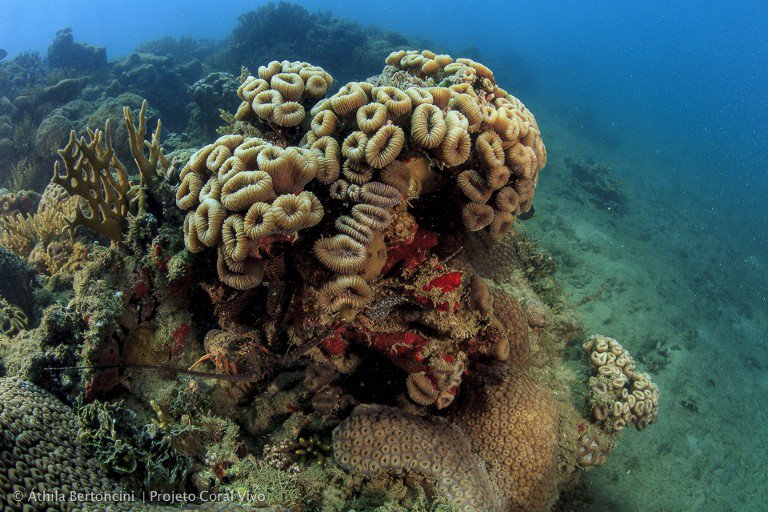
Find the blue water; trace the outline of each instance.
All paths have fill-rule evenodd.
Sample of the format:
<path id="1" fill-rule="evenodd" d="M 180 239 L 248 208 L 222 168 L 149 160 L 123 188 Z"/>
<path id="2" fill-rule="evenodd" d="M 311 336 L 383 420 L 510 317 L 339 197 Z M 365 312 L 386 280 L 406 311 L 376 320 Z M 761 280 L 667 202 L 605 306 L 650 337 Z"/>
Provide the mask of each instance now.
<path id="1" fill-rule="evenodd" d="M 383 3 L 298 1 L 312 11 L 327 10 L 349 19 L 423 37 L 453 51 L 475 45 L 503 82 L 521 73 L 531 80 L 514 92 L 531 103 L 553 101 L 584 111 L 622 138 L 641 142 L 649 148 L 646 157 L 676 163 L 678 178 L 708 194 L 705 203 L 727 204 L 725 213 L 718 207 L 712 214 L 735 216 L 751 225 L 767 219 L 760 203 L 768 189 L 767 126 L 768 108 L 765 97 L 768 73 L 768 4 L 760 1 L 640 2 L 550 2 L 533 8 L 529 2 L 486 1 L 481 4 L 460 1 L 418 2 L 395 0 Z M 26 49 L 44 52 L 58 28 L 72 26 L 77 40 L 106 47 L 109 59 L 125 55 L 140 43 L 166 34 L 218 39 L 227 36 L 240 13 L 257 7 L 265 2 L 224 0 L 209 8 L 205 2 L 160 2 L 38 1 L 23 2 L 3 0 L 0 4 L 0 47 L 9 51 L 9 58 Z"/>
<path id="2" fill-rule="evenodd" d="M 416 2 L 392 0 L 383 3 L 299 1 L 311 11 L 325 10 L 366 25 L 375 25 L 432 41 L 435 49 L 458 55 L 464 48 L 477 47 L 484 63 L 494 70 L 498 82 L 524 101 L 540 121 L 546 143 L 548 121 L 564 123 L 579 132 L 580 139 L 637 165 L 617 169 L 627 184 L 647 193 L 635 199 L 636 209 L 644 211 L 650 235 L 646 250 L 657 255 L 660 268 L 674 259 L 692 284 L 691 296 L 670 299 L 669 309 L 696 301 L 702 315 L 684 328 L 698 329 L 703 344 L 737 343 L 723 338 L 731 325 L 761 367 L 768 367 L 765 345 L 766 292 L 768 255 L 768 1 L 629 2 L 572 1 L 546 2 L 464 2 L 453 0 Z M 228 36 L 240 13 L 256 8 L 265 2 L 224 0 L 211 7 L 209 2 L 6 1 L 0 1 L 0 47 L 10 52 L 7 59 L 30 49 L 44 54 L 59 27 L 72 26 L 76 40 L 106 47 L 109 60 L 129 54 L 139 43 L 166 35 L 218 39 Z M 699 439 L 688 433 L 688 442 L 699 456 L 703 453 Z M 682 400 L 673 395 L 688 385 L 682 382 L 669 392 L 671 404 Z M 677 226 L 672 232 L 654 232 L 656 225 Z M 545 169 L 540 186 L 544 194 L 548 185 Z M 565 156 L 549 152 L 554 165 Z M 755 479 L 765 472 L 765 466 L 755 468 Z M 633 226 L 623 234 L 631 240 Z M 629 510 L 646 510 L 636 503 Z M 548 215 L 537 207 L 537 215 Z"/>

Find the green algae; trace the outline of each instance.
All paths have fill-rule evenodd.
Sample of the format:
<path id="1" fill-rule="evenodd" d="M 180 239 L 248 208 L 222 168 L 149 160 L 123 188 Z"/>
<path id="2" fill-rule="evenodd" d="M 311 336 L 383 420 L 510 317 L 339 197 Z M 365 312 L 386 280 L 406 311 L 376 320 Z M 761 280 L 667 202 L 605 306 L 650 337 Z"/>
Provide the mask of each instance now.
<path id="1" fill-rule="evenodd" d="M 171 443 L 171 439 L 180 432 L 168 433 L 151 425 L 142 425 L 133 411 L 125 407 L 120 403 L 109 403 L 96 401 L 89 404 L 79 404 L 78 412 L 79 424 L 78 438 L 82 444 L 92 451 L 94 458 L 123 484 L 127 487 L 136 489 L 145 488 L 161 491 L 170 491 L 180 488 L 184 482 L 191 466 L 191 461 L 178 453 Z"/>

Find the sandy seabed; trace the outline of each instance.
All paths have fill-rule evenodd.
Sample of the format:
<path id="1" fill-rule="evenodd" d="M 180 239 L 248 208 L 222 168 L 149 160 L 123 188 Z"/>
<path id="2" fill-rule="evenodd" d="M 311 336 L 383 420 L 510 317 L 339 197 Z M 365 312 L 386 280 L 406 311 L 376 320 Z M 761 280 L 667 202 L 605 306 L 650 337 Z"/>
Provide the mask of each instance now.
<path id="1" fill-rule="evenodd" d="M 648 511 L 761 510 L 767 501 L 765 441 L 768 430 L 768 408 L 764 407 L 768 380 L 768 317 L 765 297 L 768 279 L 760 267 L 767 255 L 751 254 L 727 223 L 738 221 L 719 215 L 683 176 L 692 173 L 666 162 L 663 154 L 646 155 L 640 147 L 623 146 L 610 148 L 586 135 L 580 137 L 564 119 L 536 110 L 550 156 L 547 168 L 542 172 L 535 202 L 536 214 L 524 226 L 558 262 L 558 275 L 573 302 L 593 294 L 594 298 L 579 307 L 588 332 L 604 334 L 618 339 L 652 375 L 663 393 L 658 422 L 642 432 L 626 431 L 606 465 L 581 475 L 582 486 L 569 507 L 574 510 Z M 608 209 L 576 183 L 565 161 L 566 155 L 576 161 L 592 160 L 607 164 L 621 181 L 621 188 L 629 201 L 624 215 Z"/>

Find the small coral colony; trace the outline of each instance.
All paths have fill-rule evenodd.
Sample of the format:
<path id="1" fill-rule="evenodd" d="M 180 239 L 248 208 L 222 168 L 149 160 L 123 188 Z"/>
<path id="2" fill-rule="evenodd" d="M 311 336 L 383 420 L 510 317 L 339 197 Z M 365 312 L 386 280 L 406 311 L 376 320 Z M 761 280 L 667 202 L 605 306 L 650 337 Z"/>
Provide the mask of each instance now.
<path id="1" fill-rule="evenodd" d="M 161 485 L 178 491 L 259 491 L 262 506 L 331 510 L 387 506 L 386 510 L 532 511 L 549 509 L 585 469 L 604 464 L 623 428 L 643 429 L 657 419 L 659 390 L 616 340 L 594 335 L 582 345 L 590 370 L 565 365 L 564 354 L 583 333 L 576 314 L 553 283 L 549 260 L 515 219 L 531 209 L 538 177 L 548 158 L 536 120 L 522 102 L 497 85 L 492 71 L 476 61 L 423 51 L 392 52 L 381 74 L 334 90 L 334 79 L 323 69 L 305 62 L 273 61 L 253 72 L 243 69 L 237 94 L 242 103 L 211 143 L 193 152 L 180 150 L 166 156 L 160 144 L 160 123 L 148 139 L 145 103 L 139 113 L 123 110 L 132 163 L 122 162 L 113 149 L 114 125 L 70 137 L 36 211 L 4 217 L 2 245 L 34 266 L 45 279 L 69 283 L 68 301 L 50 306 L 35 327 L 15 304 L 2 300 L 2 359 L 6 374 L 0 392 L 12 405 L 0 410 L 3 429 L 18 425 L 13 396 L 37 396 L 34 417 L 56 414 L 73 419 L 74 452 L 93 453 L 100 465 L 88 468 L 89 484 L 128 489 Z M 22 468 L 0 472 L 1 485 L 27 487 L 46 481 L 22 446 L 4 438 L 3 454 L 29 458 Z M 72 409 L 12 375 L 19 375 L 68 400 L 84 395 Z M 86 487 L 75 470 L 56 485 Z M 65 456 L 54 463 L 76 468 L 86 465 L 81 458 Z M 41 421 L 29 433 L 42 437 L 55 426 Z M 116 462 L 131 459 L 130 472 Z M 118 413 L 126 426 L 113 427 Z M 131 447 L 117 458 L 118 445 Z"/>

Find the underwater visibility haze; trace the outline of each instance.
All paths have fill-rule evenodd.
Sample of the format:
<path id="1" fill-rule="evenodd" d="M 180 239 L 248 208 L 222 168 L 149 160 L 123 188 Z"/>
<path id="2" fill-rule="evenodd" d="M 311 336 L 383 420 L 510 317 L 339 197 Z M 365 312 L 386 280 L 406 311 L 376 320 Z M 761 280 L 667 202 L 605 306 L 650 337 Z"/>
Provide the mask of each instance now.
<path id="1" fill-rule="evenodd" d="M 0 510 L 478 511 L 737 511 L 765 509 L 768 366 L 768 5 L 758 1 L 648 2 L 404 2 L 95 2 L 2 0 L 0 13 Z"/>

